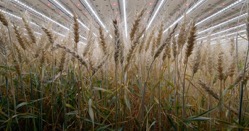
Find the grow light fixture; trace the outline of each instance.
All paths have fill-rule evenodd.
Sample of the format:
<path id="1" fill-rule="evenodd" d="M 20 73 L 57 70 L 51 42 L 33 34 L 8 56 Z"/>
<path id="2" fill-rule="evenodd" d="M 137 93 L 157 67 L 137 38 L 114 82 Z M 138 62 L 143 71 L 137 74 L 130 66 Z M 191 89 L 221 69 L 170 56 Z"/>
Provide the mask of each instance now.
<path id="1" fill-rule="evenodd" d="M 13 14 L 8 12 L 1 9 L 0 8 L 1 13 L 2 11 L 3 13 L 15 18 L 19 20 L 22 20 L 22 18 Z M 30 24 L 34 25 L 35 26 L 39 27 L 37 24 L 31 21 Z"/>
<path id="2" fill-rule="evenodd" d="M 103 28 L 108 32 L 108 30 L 106 30 L 106 27 L 100 19 L 99 17 L 93 9 L 87 0 L 84 0 L 84 2 L 85 2 L 87 6 L 95 17 Z"/>
<path id="3" fill-rule="evenodd" d="M 38 35 L 42 35 L 42 34 L 38 32 L 33 32 Z"/>
<path id="4" fill-rule="evenodd" d="M 234 27 L 228 28 L 230 29 L 222 30 L 222 31 L 211 34 L 211 36 L 214 36 L 222 33 L 236 29 L 246 26 L 246 24 L 242 24 Z M 202 40 L 207 38 L 209 37 L 205 36 L 203 37 L 196 39 L 198 40 Z"/>
<path id="5" fill-rule="evenodd" d="M 201 0 L 199 1 L 186 12 L 186 14 L 188 14 L 195 9 L 204 2 L 205 2 L 205 0 Z"/>
<path id="6" fill-rule="evenodd" d="M 127 23 L 126 9 L 126 1 L 124 0 L 122 0 L 123 4 L 123 13 L 124 21 L 125 31 L 125 35 L 127 39 L 128 36 Z"/>
<path id="7" fill-rule="evenodd" d="M 56 0 L 51 0 L 57 5 L 69 15 L 71 16 L 69 17 L 73 17 L 73 14 L 68 10 L 61 4 Z M 77 20 L 82 26 L 88 30 L 90 30 L 85 24 L 78 19 Z"/>
<path id="8" fill-rule="evenodd" d="M 229 21 L 226 21 L 211 27 L 199 32 L 198 31 L 198 35 L 211 30 L 221 26 L 232 22 L 242 18 L 248 15 L 247 14 L 246 12 L 245 14 L 238 16 L 228 20 Z"/>
<path id="9" fill-rule="evenodd" d="M 88 40 L 86 38 L 81 35 L 80 34 L 80 38 L 85 39 L 83 40 Z"/>
<path id="10" fill-rule="evenodd" d="M 207 0 L 201 0 L 199 1 L 186 12 L 186 14 L 188 14 L 202 4 L 202 3 L 206 1 Z M 165 29 L 163 33 L 167 32 L 167 31 L 175 25 L 182 19 L 183 19 L 184 15 L 182 15 L 182 16 L 178 18 L 174 23 L 173 21 L 173 25 L 172 23 L 168 28 Z"/>
<path id="11" fill-rule="evenodd" d="M 221 36 L 217 37 L 211 39 L 210 42 L 213 41 L 227 37 L 235 35 L 240 34 L 246 33 L 246 30 L 242 30 L 234 32 L 227 34 L 225 34 Z M 219 43 L 213 43 L 210 45 L 214 45 Z M 224 44 L 224 43 L 223 42 L 223 44 Z"/>
<path id="12" fill-rule="evenodd" d="M 2 11 L 3 13 L 15 18 L 21 20 L 22 18 L 11 13 L 5 11 L 1 9 L 0 8 L 1 13 Z"/>
<path id="13" fill-rule="evenodd" d="M 0 8 L 1 13 L 2 11 L 3 13 L 8 15 L 9 16 L 16 18 L 16 19 L 21 20 L 22 18 L 13 14 L 8 12 L 1 9 Z M 61 36 L 65 37 L 66 36 L 62 34 L 55 31 L 52 31 L 55 33 Z M 40 27 L 40 26 L 33 22 L 29 22 L 32 24 L 38 27 Z M 37 32 L 34 31 L 35 34 L 42 35 L 41 33 Z"/>
<path id="14" fill-rule="evenodd" d="M 152 18 L 149 23 L 146 29 L 147 31 L 148 29 L 151 25 L 157 14 L 159 10 L 163 4 L 165 0 L 161 0 L 161 1 L 158 7 L 152 17 Z"/>
<path id="15" fill-rule="evenodd" d="M 8 14 L 7 15 L 15 18 L 19 20 L 23 19 L 22 18 L 11 13 L 3 10 L 1 8 L 0 11 L 4 13 L 4 14 Z M 66 36 L 58 32 L 54 31 L 53 30 L 54 33 L 63 37 L 64 37 Z M 40 26 L 33 22 L 30 22 L 31 24 L 36 26 L 40 28 Z M 85 40 L 88 40 L 86 38 L 80 35 L 80 39 L 81 38 Z M 39 35 L 43 35 L 42 34 L 38 32 L 33 32 Z"/>
<path id="16" fill-rule="evenodd" d="M 70 29 L 65 26 L 52 19 L 41 13 L 31 7 L 30 7 L 27 5 L 23 3 L 18 0 L 11 0 L 13 1 L 27 9 L 30 10 L 35 13 L 50 21 L 53 23 L 57 24 L 58 25 L 67 30 L 68 30 Z"/>
<path id="17" fill-rule="evenodd" d="M 227 34 L 225 34 L 219 37 L 212 38 L 211 41 L 212 41 L 226 37 L 238 34 L 245 33 L 247 31 L 245 30 L 241 30 L 239 31 L 234 32 Z"/>
<path id="18" fill-rule="evenodd" d="M 82 26 L 88 30 L 90 30 L 85 24 L 78 19 L 77 20 Z"/>
<path id="19" fill-rule="evenodd" d="M 73 17 L 73 14 L 69 11 L 62 5 L 56 0 L 52 0 L 53 2 L 61 8 L 68 14 L 72 17 Z"/>
<path id="20" fill-rule="evenodd" d="M 196 26 L 197 26 L 210 19 L 218 15 L 223 13 L 225 11 L 233 7 L 234 6 L 235 6 L 241 2 L 245 0 L 237 0 L 237 1 L 233 3 L 219 11 L 204 19 L 197 23 Z"/>
<path id="21" fill-rule="evenodd" d="M 58 32 L 54 31 L 54 33 L 63 37 L 64 37 L 66 36 Z"/>
<path id="22" fill-rule="evenodd" d="M 54 23 L 69 31 L 70 29 L 67 27 L 61 24 L 54 20 L 39 12 L 31 7 L 30 7 L 27 5 L 23 3 L 18 0 L 13 0 L 13 1 L 22 6 L 25 7 L 25 8 L 30 10 L 41 16 Z M 86 38 L 82 36 L 79 37 L 83 39 L 86 40 Z M 58 34 L 57 32 L 56 34 Z M 62 37 L 62 34 L 61 35 Z"/>
<path id="23" fill-rule="evenodd" d="M 230 28 L 216 33 L 215 33 L 210 36 L 214 36 L 225 32 L 230 31 L 235 29 L 240 28 L 244 26 L 246 26 L 246 24 L 241 24 L 241 25 Z"/>

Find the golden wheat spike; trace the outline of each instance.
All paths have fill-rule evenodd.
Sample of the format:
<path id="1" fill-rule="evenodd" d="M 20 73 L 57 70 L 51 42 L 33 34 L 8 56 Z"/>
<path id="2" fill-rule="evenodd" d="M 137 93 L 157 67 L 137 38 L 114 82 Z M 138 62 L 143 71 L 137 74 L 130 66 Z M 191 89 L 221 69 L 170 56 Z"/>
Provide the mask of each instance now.
<path id="1" fill-rule="evenodd" d="M 2 12 L 0 10 L 0 20 L 4 26 L 8 27 L 8 22 L 6 18 Z"/>

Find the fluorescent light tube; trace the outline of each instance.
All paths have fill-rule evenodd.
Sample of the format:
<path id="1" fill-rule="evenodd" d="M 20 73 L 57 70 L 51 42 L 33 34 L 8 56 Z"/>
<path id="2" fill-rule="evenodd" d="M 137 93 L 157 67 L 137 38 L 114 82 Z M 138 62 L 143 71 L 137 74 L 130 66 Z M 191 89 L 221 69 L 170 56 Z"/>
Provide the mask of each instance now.
<path id="1" fill-rule="evenodd" d="M 68 30 L 70 29 L 65 26 L 52 19 L 41 13 L 34 9 L 23 3 L 18 0 L 11 0 L 24 7 L 25 7 L 25 8 L 30 10 L 41 16 L 54 23 L 58 25 L 67 30 Z"/>
<path id="2" fill-rule="evenodd" d="M 186 14 L 188 14 L 195 9 L 204 2 L 207 0 L 201 0 L 199 1 L 186 12 Z M 183 14 L 182 16 L 178 18 L 174 23 L 173 21 L 173 25 L 172 23 L 168 28 L 165 29 L 163 33 L 167 32 L 167 31 L 179 22 L 184 16 Z"/>
<path id="3" fill-rule="evenodd" d="M 87 0 L 84 0 L 86 4 L 91 11 L 94 15 L 103 28 L 106 29 L 106 27 L 100 19 L 91 6 Z"/>
<path id="4" fill-rule="evenodd" d="M 229 9 L 243 1 L 244 0 L 237 0 L 237 1 L 233 3 L 219 11 L 204 19 L 197 23 L 196 26 L 197 26 L 210 19 L 218 15 L 223 13 L 225 11 Z"/>
<path id="5" fill-rule="evenodd" d="M 19 20 L 23 19 L 22 18 L 13 14 L 0 9 L 0 11 L 8 15 L 9 16 L 13 17 Z M 66 36 L 60 33 L 55 31 L 54 32 L 53 30 L 54 33 L 63 37 L 64 37 Z M 81 38 L 85 40 L 88 40 L 86 38 L 80 35 L 80 39 Z M 41 27 L 33 22 L 31 22 L 31 24 L 34 23 L 32 24 L 39 27 Z M 39 35 L 43 35 L 42 34 L 38 32 L 33 32 Z M 83 43 L 83 42 L 82 41 L 82 43 Z"/>
<path id="6" fill-rule="evenodd" d="M 57 5 L 68 14 L 72 17 L 73 17 L 73 14 L 68 10 L 61 4 L 56 0 L 51 0 Z M 82 26 L 88 30 L 90 30 L 85 24 L 78 19 L 77 20 Z"/>
<path id="7" fill-rule="evenodd" d="M 198 35 L 211 30 L 221 26 L 229 23 L 235 21 L 244 17 L 248 15 L 247 14 L 246 12 L 245 14 L 238 16 L 228 20 L 229 21 L 226 21 L 211 27 L 206 29 L 199 32 L 198 31 Z"/>
<path id="8" fill-rule="evenodd" d="M 152 23 L 155 18 L 155 17 L 157 14 L 159 10 L 163 4 L 165 0 L 161 0 L 161 1 L 158 7 L 153 15 L 153 16 L 148 25 L 146 28 L 146 30 L 150 27 Z"/>
<path id="9" fill-rule="evenodd" d="M 246 26 L 246 24 L 242 24 L 237 26 L 224 30 L 222 30 L 222 31 L 211 34 L 211 36 L 214 36 L 225 32 L 230 31 L 235 29 L 240 28 L 244 26 Z M 205 36 L 203 37 L 196 39 L 199 40 L 200 40 L 208 38 L 209 37 Z"/>
<path id="10" fill-rule="evenodd" d="M 126 39 L 128 36 L 128 28 L 127 30 L 128 26 L 127 28 L 127 22 L 126 9 L 126 0 L 122 0 L 123 4 L 123 9 L 124 23 L 125 29 L 125 33 Z"/>

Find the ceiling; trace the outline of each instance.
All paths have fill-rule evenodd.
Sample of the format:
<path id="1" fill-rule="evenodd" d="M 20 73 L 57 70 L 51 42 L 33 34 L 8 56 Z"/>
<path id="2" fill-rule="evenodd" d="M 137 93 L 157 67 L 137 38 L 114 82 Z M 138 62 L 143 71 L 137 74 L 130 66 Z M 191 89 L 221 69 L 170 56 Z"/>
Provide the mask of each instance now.
<path id="1" fill-rule="evenodd" d="M 176 20 L 181 21 L 184 13 L 187 13 L 188 19 L 196 21 L 199 32 L 203 31 L 204 32 L 197 34 L 200 39 L 204 38 L 208 34 L 216 34 L 212 36 L 216 36 L 222 34 L 227 34 L 231 32 L 243 30 L 243 26 L 237 28 L 238 25 L 245 23 L 245 16 L 237 17 L 245 13 L 245 8 L 242 8 L 246 0 L 0 0 L 0 8 L 2 11 L 10 13 L 14 15 L 22 17 L 24 13 L 29 14 L 30 19 L 39 26 L 47 26 L 52 23 L 52 27 L 58 34 L 65 35 L 72 26 L 74 13 L 78 16 L 80 24 L 81 39 L 86 40 L 90 29 L 97 38 L 98 34 L 98 28 L 101 27 L 105 29 L 106 33 L 112 31 L 112 20 L 117 19 L 124 34 L 129 31 L 136 17 L 141 10 L 145 8 L 145 14 L 143 18 L 144 25 L 149 29 L 160 26 L 162 24 L 164 25 L 165 31 L 174 25 Z M 40 30 L 38 26 L 32 27 L 39 32 Z M 239 18 L 229 22 L 226 22 L 236 17 Z M 212 17 L 211 16 L 220 11 L 222 12 Z M 15 18 L 10 18 L 17 22 Z M 233 5 L 236 1 L 238 4 Z M 228 29 L 235 27 L 229 31 Z M 215 26 L 220 24 L 220 26 L 215 27 Z M 232 8 L 226 8 L 230 6 Z"/>

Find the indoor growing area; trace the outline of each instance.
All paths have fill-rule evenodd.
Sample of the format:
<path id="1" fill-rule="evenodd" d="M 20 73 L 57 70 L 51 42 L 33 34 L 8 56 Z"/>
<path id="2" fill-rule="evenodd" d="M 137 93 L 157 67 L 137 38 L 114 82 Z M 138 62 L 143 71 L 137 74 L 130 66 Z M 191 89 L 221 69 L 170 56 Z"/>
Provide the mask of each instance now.
<path id="1" fill-rule="evenodd" d="M 0 0 L 0 130 L 7 131 L 153 131 L 220 131 L 249 130 L 249 87 L 247 83 L 249 79 L 249 0 Z"/>

